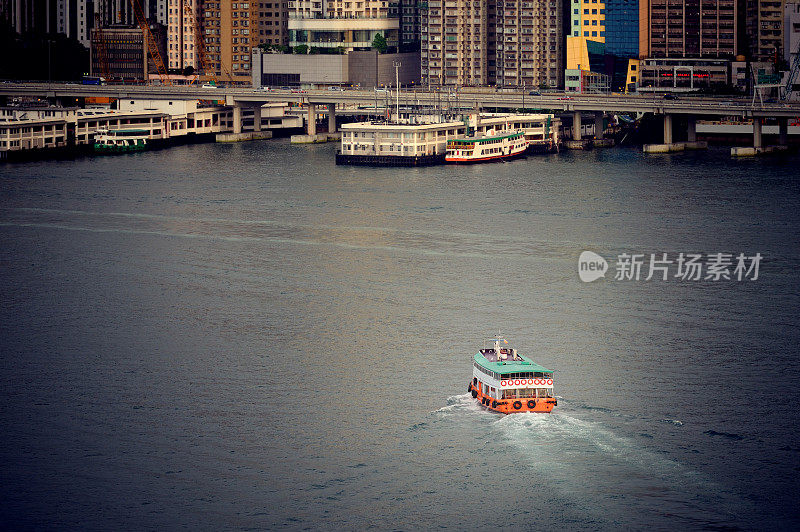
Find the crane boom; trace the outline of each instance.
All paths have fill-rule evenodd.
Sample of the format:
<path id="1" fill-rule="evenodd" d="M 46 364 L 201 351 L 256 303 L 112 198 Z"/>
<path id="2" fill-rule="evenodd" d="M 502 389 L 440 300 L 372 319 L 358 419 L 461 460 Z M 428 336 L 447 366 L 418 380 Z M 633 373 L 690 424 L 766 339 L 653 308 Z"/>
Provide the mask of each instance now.
<path id="1" fill-rule="evenodd" d="M 143 38 L 147 52 L 145 55 L 145 63 L 148 55 L 152 58 L 159 76 L 161 83 L 165 85 L 170 85 L 172 84 L 161 56 L 159 48 L 150 30 L 149 23 L 144 16 L 141 0 L 131 0 L 137 23 L 141 29 L 143 34 Z"/>
<path id="2" fill-rule="evenodd" d="M 102 22 L 100 13 L 95 13 L 95 53 L 97 58 L 97 62 L 100 68 L 102 76 L 107 80 L 111 80 L 110 67 L 108 62 L 105 35 L 102 30 Z"/>

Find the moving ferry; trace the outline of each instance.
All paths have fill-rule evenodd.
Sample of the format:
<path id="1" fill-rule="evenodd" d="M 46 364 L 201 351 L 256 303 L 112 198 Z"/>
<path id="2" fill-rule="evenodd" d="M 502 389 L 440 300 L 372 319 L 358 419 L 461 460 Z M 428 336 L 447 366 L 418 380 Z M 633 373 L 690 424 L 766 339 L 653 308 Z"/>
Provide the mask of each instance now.
<path id="1" fill-rule="evenodd" d="M 506 130 L 498 131 L 491 129 L 483 136 L 476 136 L 450 140 L 447 144 L 446 149 L 445 161 L 451 163 L 465 163 L 480 162 L 512 158 L 524 154 L 529 145 L 523 130 Z"/>
<path id="2" fill-rule="evenodd" d="M 557 404 L 553 391 L 553 372 L 535 363 L 528 358 L 517 353 L 515 349 L 500 346 L 508 344 L 507 340 L 499 337 L 492 339 L 494 347 L 482 349 L 474 357 L 473 377 L 467 389 L 473 398 L 477 399 L 490 410 L 506 414 L 525 412 L 533 412 L 550 413 Z"/>
<path id="3" fill-rule="evenodd" d="M 133 129 L 117 130 L 108 130 L 100 129 L 96 131 L 93 148 L 95 152 L 102 153 L 117 153 L 139 151 L 143 151 L 148 148 L 147 141 L 150 133 L 146 130 Z"/>

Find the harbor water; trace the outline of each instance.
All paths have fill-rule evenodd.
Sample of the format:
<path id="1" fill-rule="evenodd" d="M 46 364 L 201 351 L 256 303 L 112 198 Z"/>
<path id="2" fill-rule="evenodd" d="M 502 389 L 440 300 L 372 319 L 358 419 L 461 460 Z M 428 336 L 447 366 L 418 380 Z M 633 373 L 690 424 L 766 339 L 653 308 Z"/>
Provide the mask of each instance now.
<path id="1" fill-rule="evenodd" d="M 234 144 L 204 144 L 136 154 L 10 165 L 0 167 L 0 394 L 0 495 L 2 528 L 33 529 L 456 529 L 797 529 L 800 524 L 800 388 L 800 243 L 800 156 L 732 160 L 727 149 L 649 157 L 632 148 L 560 153 L 495 164 L 400 169 L 335 166 L 333 145 L 292 146 L 277 140 Z M 487 411 L 466 394 L 474 355 L 499 328 L 516 349 L 554 372 L 558 405 L 552 413 L 503 416 Z M 650 254 L 762 255 L 758 276 L 714 280 L 647 277 Z M 592 250 L 610 263 L 604 278 L 586 284 L 578 278 L 578 256 Z M 641 279 L 615 279 L 615 266 L 623 253 L 644 255 Z"/>

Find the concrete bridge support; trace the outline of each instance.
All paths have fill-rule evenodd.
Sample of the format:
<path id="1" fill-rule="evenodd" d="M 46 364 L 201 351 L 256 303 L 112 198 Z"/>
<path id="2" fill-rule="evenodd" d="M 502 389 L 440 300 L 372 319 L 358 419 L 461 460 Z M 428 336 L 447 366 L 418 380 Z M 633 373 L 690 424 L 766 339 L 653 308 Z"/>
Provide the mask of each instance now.
<path id="1" fill-rule="evenodd" d="M 313 136 L 316 135 L 316 105 L 308 103 L 307 124 L 307 135 Z"/>
<path id="2" fill-rule="evenodd" d="M 604 112 L 595 112 L 595 139 L 600 140 L 604 138 Z"/>
<path id="3" fill-rule="evenodd" d="M 663 119 L 663 144 L 668 145 L 673 144 L 673 119 L 672 115 L 664 114 Z"/>
<path id="4" fill-rule="evenodd" d="M 233 104 L 233 134 L 237 135 L 242 133 L 242 109 L 240 105 Z"/>
<path id="5" fill-rule="evenodd" d="M 334 133 L 337 131 L 336 122 L 336 104 L 328 104 L 327 109 L 328 107 L 328 133 Z"/>
<path id="6" fill-rule="evenodd" d="M 573 113 L 573 117 L 572 138 L 574 140 L 581 140 L 582 136 L 581 129 L 582 129 L 581 118 L 581 112 L 577 111 Z"/>
<path id="7" fill-rule="evenodd" d="M 261 118 L 262 108 L 259 104 L 253 107 L 253 131 L 257 133 L 262 130 L 262 122 Z"/>
<path id="8" fill-rule="evenodd" d="M 763 147 L 763 142 L 762 129 L 763 119 L 759 117 L 755 117 L 753 120 L 753 146 L 757 150 Z"/>
<path id="9" fill-rule="evenodd" d="M 688 124 L 687 125 L 687 142 L 697 142 L 696 123 L 697 119 L 694 115 L 689 115 L 687 120 Z"/>
<path id="10" fill-rule="evenodd" d="M 788 118 L 783 117 L 778 119 L 779 125 L 779 137 L 778 144 L 781 146 L 788 146 Z"/>

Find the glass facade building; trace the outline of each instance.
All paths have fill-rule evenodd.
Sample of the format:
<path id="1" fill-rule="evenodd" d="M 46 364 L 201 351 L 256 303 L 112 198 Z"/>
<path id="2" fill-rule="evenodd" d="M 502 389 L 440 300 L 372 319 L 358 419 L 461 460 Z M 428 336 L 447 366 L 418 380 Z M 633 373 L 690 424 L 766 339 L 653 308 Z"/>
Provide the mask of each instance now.
<path id="1" fill-rule="evenodd" d="M 605 0 L 605 37 L 606 53 L 618 56 L 636 58 L 639 54 L 639 0 Z"/>

